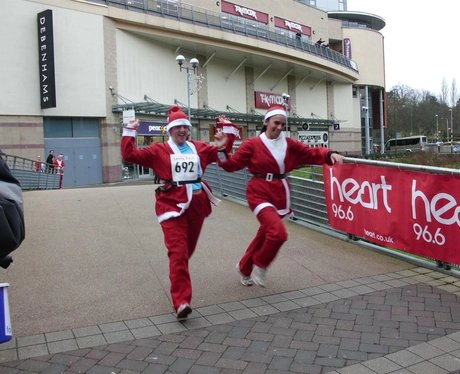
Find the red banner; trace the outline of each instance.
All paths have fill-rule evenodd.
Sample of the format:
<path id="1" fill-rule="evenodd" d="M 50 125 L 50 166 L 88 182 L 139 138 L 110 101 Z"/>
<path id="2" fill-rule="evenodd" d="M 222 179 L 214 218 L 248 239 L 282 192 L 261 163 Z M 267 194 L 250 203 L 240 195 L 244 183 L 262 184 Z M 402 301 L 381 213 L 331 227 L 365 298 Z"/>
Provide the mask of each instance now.
<path id="1" fill-rule="evenodd" d="M 275 105 L 284 105 L 284 100 L 282 94 L 274 93 L 270 92 L 254 91 L 255 99 L 255 107 L 257 108 L 268 109 L 270 106 Z M 290 102 L 287 107 L 288 110 L 290 110 Z"/>
<path id="2" fill-rule="evenodd" d="M 295 22 L 291 21 L 278 17 L 274 17 L 274 25 L 277 27 L 288 30 L 294 32 L 296 32 L 310 36 L 311 34 L 311 28 L 308 26 Z"/>
<path id="3" fill-rule="evenodd" d="M 405 251 L 414 254 L 454 264 L 460 265 L 460 176 L 437 174 L 358 164 L 344 164 L 339 166 L 324 166 L 324 182 L 329 220 L 331 226 L 346 233 L 352 234 L 377 244 Z"/>
<path id="4" fill-rule="evenodd" d="M 269 19 L 268 14 L 263 12 L 257 11 L 251 8 L 236 4 L 223 0 L 221 2 L 221 8 L 222 12 L 229 13 L 241 17 L 267 24 Z"/>

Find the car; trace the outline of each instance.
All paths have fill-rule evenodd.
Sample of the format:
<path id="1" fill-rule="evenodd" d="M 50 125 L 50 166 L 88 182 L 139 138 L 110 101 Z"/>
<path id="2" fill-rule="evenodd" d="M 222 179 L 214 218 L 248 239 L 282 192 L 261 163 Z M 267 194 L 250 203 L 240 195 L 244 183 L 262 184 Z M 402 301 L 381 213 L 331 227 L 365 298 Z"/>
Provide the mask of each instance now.
<path id="1" fill-rule="evenodd" d="M 455 153 L 460 153 L 460 144 L 454 144 L 452 147 L 452 152 Z"/>

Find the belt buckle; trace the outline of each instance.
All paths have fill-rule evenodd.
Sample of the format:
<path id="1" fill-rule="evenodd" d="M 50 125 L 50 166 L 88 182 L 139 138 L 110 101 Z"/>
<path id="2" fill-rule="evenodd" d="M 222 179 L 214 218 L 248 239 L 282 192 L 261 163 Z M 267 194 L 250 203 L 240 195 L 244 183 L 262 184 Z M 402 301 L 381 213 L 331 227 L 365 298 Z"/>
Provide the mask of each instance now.
<path id="1" fill-rule="evenodd" d="M 272 173 L 267 173 L 266 176 L 265 180 L 269 182 L 271 182 L 273 180 L 274 174 Z"/>

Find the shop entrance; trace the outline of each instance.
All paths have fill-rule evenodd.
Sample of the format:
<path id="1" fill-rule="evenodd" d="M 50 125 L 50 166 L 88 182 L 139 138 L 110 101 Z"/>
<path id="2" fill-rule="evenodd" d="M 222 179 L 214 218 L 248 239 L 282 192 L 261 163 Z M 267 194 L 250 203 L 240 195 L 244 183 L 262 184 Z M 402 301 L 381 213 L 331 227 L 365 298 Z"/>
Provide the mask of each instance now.
<path id="1" fill-rule="evenodd" d="M 138 149 L 146 148 L 155 143 L 163 143 L 167 141 L 166 128 L 167 122 L 139 121 L 140 125 L 136 137 L 136 145 Z M 153 169 L 146 168 L 136 164 L 129 163 L 122 159 L 123 167 L 122 179 L 137 179 L 150 178 L 154 177 Z"/>

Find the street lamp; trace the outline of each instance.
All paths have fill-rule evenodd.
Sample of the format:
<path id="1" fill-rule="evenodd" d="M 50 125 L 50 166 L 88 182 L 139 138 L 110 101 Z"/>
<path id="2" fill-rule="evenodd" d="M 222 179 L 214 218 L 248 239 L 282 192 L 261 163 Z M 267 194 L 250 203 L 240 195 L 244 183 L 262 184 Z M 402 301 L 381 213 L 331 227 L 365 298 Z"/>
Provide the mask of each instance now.
<path id="1" fill-rule="evenodd" d="M 450 113 L 450 117 L 451 123 L 450 133 L 451 149 L 451 153 L 453 153 L 453 144 L 454 138 L 453 121 L 453 108 L 451 108 L 449 109 Z"/>
<path id="2" fill-rule="evenodd" d="M 448 141 L 449 133 L 449 119 L 447 118 L 439 118 L 442 120 L 446 120 L 446 142 Z"/>
<path id="3" fill-rule="evenodd" d="M 438 142 L 439 127 L 438 120 L 438 114 L 435 115 L 436 121 L 436 142 Z"/>
<path id="4" fill-rule="evenodd" d="M 199 64 L 199 60 L 195 58 L 190 59 L 190 66 L 183 66 L 185 61 L 185 57 L 183 55 L 180 55 L 176 56 L 176 61 L 180 67 L 180 71 L 185 70 L 187 75 L 187 97 L 188 117 L 190 121 L 191 119 L 190 102 L 190 98 L 192 94 L 191 91 L 191 81 L 192 73 L 196 75 L 197 68 Z"/>
<path id="5" fill-rule="evenodd" d="M 286 93 L 282 93 L 283 103 L 287 115 L 286 120 L 285 129 L 287 135 L 288 133 L 288 123 L 289 107 L 289 103 L 290 95 L 289 95 Z"/>

